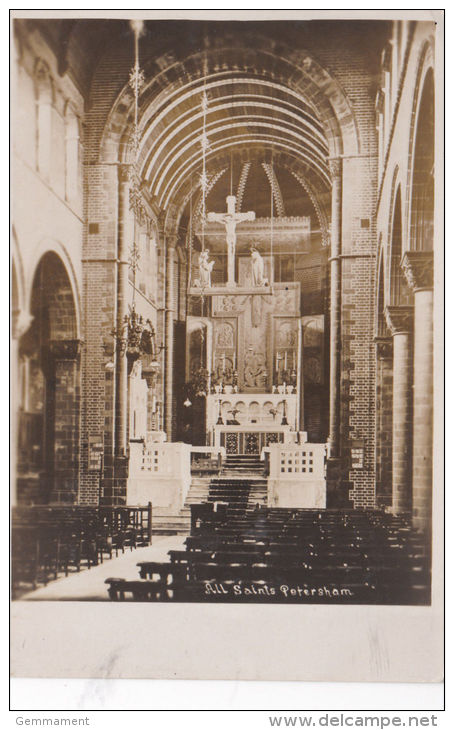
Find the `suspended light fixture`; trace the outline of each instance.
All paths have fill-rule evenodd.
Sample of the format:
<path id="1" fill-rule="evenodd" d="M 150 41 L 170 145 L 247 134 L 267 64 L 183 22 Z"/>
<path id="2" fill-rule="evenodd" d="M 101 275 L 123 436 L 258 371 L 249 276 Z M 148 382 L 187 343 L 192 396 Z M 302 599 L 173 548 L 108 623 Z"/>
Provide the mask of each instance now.
<path id="1" fill-rule="evenodd" d="M 138 241 L 139 229 L 145 219 L 145 207 L 141 189 L 139 166 L 140 133 L 138 121 L 139 93 L 145 81 L 144 72 L 140 67 L 139 56 L 139 39 L 144 29 L 144 23 L 140 20 L 132 20 L 130 25 L 134 35 L 134 64 L 129 75 L 129 84 L 134 94 L 134 121 L 131 136 L 130 146 L 132 153 L 132 162 L 129 169 L 130 186 L 129 191 L 129 205 L 134 217 L 134 230 L 133 239 L 129 248 L 128 267 L 132 272 L 133 296 L 132 305 L 129 306 L 129 313 L 124 316 L 123 323 L 119 329 L 114 328 L 111 333 L 116 341 L 116 348 L 119 353 L 127 355 L 129 366 L 143 355 L 149 356 L 152 360 L 147 368 L 158 371 L 160 365 L 156 359 L 157 354 L 163 347 L 157 348 L 155 342 L 155 331 L 150 319 L 136 312 L 135 302 L 136 284 L 136 274 L 139 269 L 140 251 Z"/>

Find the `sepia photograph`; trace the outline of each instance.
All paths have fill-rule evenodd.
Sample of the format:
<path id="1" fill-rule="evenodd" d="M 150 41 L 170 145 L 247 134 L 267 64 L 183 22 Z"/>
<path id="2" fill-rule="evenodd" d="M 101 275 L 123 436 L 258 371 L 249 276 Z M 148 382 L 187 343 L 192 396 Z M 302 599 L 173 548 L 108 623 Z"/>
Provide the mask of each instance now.
<path id="1" fill-rule="evenodd" d="M 116 14 L 69 11 L 13 11 L 11 25 L 11 544 L 12 656 L 15 675 L 26 676 L 32 661 L 48 672 L 23 637 L 68 616 L 92 616 L 93 630 L 116 617 L 174 616 L 179 604 L 191 617 L 270 610 L 285 623 L 285 607 L 292 607 L 292 623 L 329 609 L 332 622 L 367 608 L 384 614 L 397 631 L 407 608 L 422 625 L 434 607 L 434 574 L 439 573 L 443 524 L 440 419 L 435 385 L 442 333 L 443 259 L 442 117 L 443 83 L 439 84 L 443 11 L 360 14 L 348 19 L 332 12 L 242 18 L 239 10 L 227 17 L 167 17 L 133 11 Z M 442 625 L 437 612 L 432 662 L 439 667 Z"/>

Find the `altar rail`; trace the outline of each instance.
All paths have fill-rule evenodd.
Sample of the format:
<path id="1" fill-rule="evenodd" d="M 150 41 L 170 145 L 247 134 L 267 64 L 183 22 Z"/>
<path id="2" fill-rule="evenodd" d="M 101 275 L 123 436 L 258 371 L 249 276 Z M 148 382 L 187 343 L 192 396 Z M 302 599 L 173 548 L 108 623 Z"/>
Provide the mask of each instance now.
<path id="1" fill-rule="evenodd" d="M 191 454 L 199 455 L 212 463 L 220 464 L 226 449 L 212 446 L 194 446 L 181 442 L 173 443 L 159 442 L 130 442 L 130 456 L 129 475 L 127 489 L 128 504 L 143 504 L 144 500 L 152 502 L 155 514 L 178 514 L 184 505 L 186 496 L 191 483 Z"/>
<path id="2" fill-rule="evenodd" d="M 277 507 L 302 508 L 326 508 L 326 489 L 325 468 L 326 444 L 306 443 L 300 445 L 294 444 L 271 444 L 262 450 L 262 459 L 266 454 L 269 462 L 268 497 L 268 505 Z"/>

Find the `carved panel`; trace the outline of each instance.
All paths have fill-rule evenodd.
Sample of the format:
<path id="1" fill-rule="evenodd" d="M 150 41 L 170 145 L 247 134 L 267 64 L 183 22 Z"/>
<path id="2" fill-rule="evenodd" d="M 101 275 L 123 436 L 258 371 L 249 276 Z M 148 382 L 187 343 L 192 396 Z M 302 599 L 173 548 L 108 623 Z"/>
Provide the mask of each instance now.
<path id="1" fill-rule="evenodd" d="M 234 328 L 232 324 L 225 320 L 216 323 L 215 330 L 215 348 L 233 348 L 235 344 L 234 341 Z"/>
<path id="2" fill-rule="evenodd" d="M 290 320 L 282 320 L 277 323 L 276 343 L 279 348 L 294 348 L 297 342 L 297 333 L 294 321 Z"/>
<path id="3" fill-rule="evenodd" d="M 266 433 L 265 439 L 266 443 L 266 447 L 267 446 L 272 443 L 278 443 L 279 441 L 279 434 L 276 432 L 272 432 L 270 433 Z"/>
<path id="4" fill-rule="evenodd" d="M 225 442 L 226 453 L 231 454 L 238 454 L 238 441 L 239 433 L 226 433 L 226 444 Z"/>
<path id="5" fill-rule="evenodd" d="M 245 434 L 245 453 L 250 454 L 259 454 L 259 434 L 255 432 L 250 432 Z"/>
<path id="6" fill-rule="evenodd" d="M 319 358 L 314 356 L 315 357 L 311 357 L 305 358 L 304 363 L 304 379 L 306 383 L 320 384 L 322 380 L 322 373 L 321 364 Z"/>
<path id="7" fill-rule="evenodd" d="M 314 317 L 307 316 L 302 318 L 303 326 L 303 347 L 308 348 L 314 347 L 323 348 L 324 328 L 324 318 L 322 314 Z"/>
<path id="8" fill-rule="evenodd" d="M 324 315 L 302 316 L 303 362 L 303 376 L 305 382 L 320 385 L 324 383 L 324 338 L 325 334 L 324 329 Z"/>
<path id="9" fill-rule="evenodd" d="M 299 312 L 299 282 L 297 288 L 293 285 L 281 285 L 282 288 L 275 287 L 274 294 L 274 310 L 276 313 L 281 312 L 296 314 Z"/>

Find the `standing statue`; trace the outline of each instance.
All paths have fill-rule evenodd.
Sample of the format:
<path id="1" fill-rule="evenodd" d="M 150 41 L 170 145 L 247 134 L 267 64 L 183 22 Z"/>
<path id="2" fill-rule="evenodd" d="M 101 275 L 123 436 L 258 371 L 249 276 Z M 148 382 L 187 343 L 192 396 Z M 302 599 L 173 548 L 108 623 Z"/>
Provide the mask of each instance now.
<path id="1" fill-rule="evenodd" d="M 211 287 L 211 273 L 215 262 L 214 260 L 210 261 L 208 259 L 209 253 L 208 249 L 203 249 L 199 255 L 199 259 L 198 263 L 199 267 L 199 278 L 198 283 L 201 288 Z"/>
<path id="2" fill-rule="evenodd" d="M 250 347 L 245 355 L 244 368 L 244 383 L 246 387 L 253 388 L 260 388 L 265 389 L 267 376 L 265 355 L 261 352 L 257 352 Z"/>
<path id="3" fill-rule="evenodd" d="M 256 247 L 252 246 L 251 249 L 251 259 L 252 281 L 253 286 L 261 287 L 270 285 L 268 279 L 264 277 L 264 260 L 259 252 Z"/>

